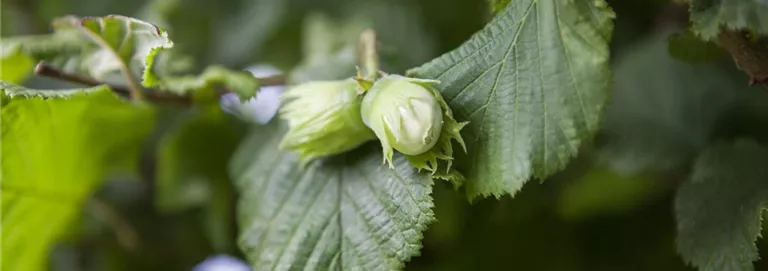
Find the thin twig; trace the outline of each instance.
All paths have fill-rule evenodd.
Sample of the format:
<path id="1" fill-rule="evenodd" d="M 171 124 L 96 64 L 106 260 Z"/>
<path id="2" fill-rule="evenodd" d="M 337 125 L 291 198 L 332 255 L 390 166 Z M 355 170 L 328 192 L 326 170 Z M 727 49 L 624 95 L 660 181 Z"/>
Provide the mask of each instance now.
<path id="1" fill-rule="evenodd" d="M 116 93 L 124 97 L 130 97 L 130 91 L 123 86 L 108 84 L 89 77 L 65 72 L 55 67 L 49 65 L 41 61 L 35 68 L 35 74 L 39 76 L 43 76 L 57 79 L 73 83 L 89 86 L 107 85 Z M 192 99 L 188 96 L 183 96 L 159 93 L 155 91 L 144 92 L 144 99 L 151 102 L 175 103 L 182 105 L 188 105 L 192 104 Z M 276 86 L 286 84 L 286 78 L 282 75 L 259 78 L 262 86 Z M 231 90 L 223 87 L 215 87 L 222 94 L 232 92 Z"/>
<path id="2" fill-rule="evenodd" d="M 114 92 L 123 97 L 130 97 L 130 91 L 124 87 L 105 83 L 89 77 L 65 72 L 60 70 L 41 61 L 37 65 L 34 70 L 36 75 L 48 77 L 82 85 L 91 86 L 108 85 Z M 188 105 L 192 103 L 191 99 L 189 97 L 183 96 L 163 94 L 154 92 L 149 92 L 144 95 L 146 100 L 156 102 L 173 103 L 183 105 Z"/>
<path id="3" fill-rule="evenodd" d="M 749 81 L 750 85 L 761 84 L 768 90 L 768 45 L 751 40 L 750 35 L 747 31 L 738 31 L 722 29 L 718 36 L 718 40 L 720 44 L 725 50 L 731 54 L 738 68 L 742 70 L 750 77 Z"/>
<path id="4" fill-rule="evenodd" d="M 35 66 L 34 73 L 39 76 L 43 76 L 57 79 L 73 83 L 89 86 L 96 86 L 104 84 L 92 78 L 74 74 L 64 72 L 41 61 Z M 128 93 L 128 90 L 122 87 L 111 85 L 109 87 L 118 92 L 124 93 Z"/>
<path id="5" fill-rule="evenodd" d="M 261 78 L 259 78 L 260 84 L 262 86 L 281 86 L 286 84 L 286 78 L 284 75 L 280 74 L 281 75 L 277 75 Z"/>

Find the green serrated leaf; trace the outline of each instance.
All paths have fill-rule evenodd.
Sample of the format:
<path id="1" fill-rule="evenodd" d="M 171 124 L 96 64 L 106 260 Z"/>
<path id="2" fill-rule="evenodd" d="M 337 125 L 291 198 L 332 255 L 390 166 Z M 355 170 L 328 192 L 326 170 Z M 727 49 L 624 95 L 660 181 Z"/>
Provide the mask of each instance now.
<path id="1" fill-rule="evenodd" d="M 61 17 L 52 22 L 54 34 L 47 35 L 13 38 L 3 42 L 3 59 L 21 54 L 26 55 L 37 61 L 46 61 L 60 69 L 67 72 L 86 75 L 102 81 L 118 84 L 127 84 L 132 89 L 139 90 L 138 77 L 152 70 L 155 55 L 160 48 L 171 48 L 173 44 L 168 37 L 166 32 L 151 24 L 133 18 L 116 15 L 111 15 L 104 17 L 88 17 L 80 18 L 72 16 Z"/>
<path id="2" fill-rule="evenodd" d="M 761 225 L 761 215 L 768 202 L 768 170 L 765 166 L 768 161 L 768 149 L 753 141 L 741 140 L 734 143 L 716 145 L 701 154 L 694 164 L 691 180 L 681 186 L 678 192 L 675 204 L 678 226 L 677 249 L 686 261 L 704 271 L 713 270 L 754 270 L 753 263 L 759 258 L 755 242 L 760 235 Z"/>
<path id="3" fill-rule="evenodd" d="M 83 18 L 65 17 L 57 19 L 53 24 L 55 29 L 75 28 L 83 32 L 98 46 L 98 50 L 91 53 L 95 56 L 90 64 L 94 66 L 90 73 L 97 79 L 104 79 L 111 73 L 119 72 L 131 84 L 135 84 L 137 79 L 133 77 L 137 74 L 145 74 L 151 70 L 153 61 L 157 51 L 163 48 L 171 48 L 173 44 L 168 37 L 167 33 L 156 26 L 133 18 L 116 15 L 111 15 L 104 17 L 87 17 Z"/>
<path id="4" fill-rule="evenodd" d="M 126 102 L 115 95 L 105 86 L 79 90 L 57 91 L 38 91 L 0 82 L 4 104 L 2 108 L 2 187 L 2 270 L 47 270 L 49 255 L 53 247 L 79 217 L 83 204 L 106 176 L 115 171 L 132 172 L 137 166 L 139 150 L 146 136 L 153 126 L 154 114 L 151 108 Z"/>
<path id="5" fill-rule="evenodd" d="M 459 48 L 409 72 L 410 77 L 437 79 L 442 82 L 437 86 L 459 120 L 469 120 L 465 135 L 469 156 L 457 157 L 457 165 L 467 178 L 467 192 L 469 197 L 512 194 L 519 190 L 526 181 L 533 177 L 544 178 L 562 169 L 577 152 L 582 141 L 587 140 L 597 131 L 602 110 L 607 100 L 611 77 L 608 62 L 613 13 L 604 1 L 544 0 L 527 0 L 511 3 L 482 30 Z"/>
<path id="6" fill-rule="evenodd" d="M 429 175 L 416 172 L 402 156 L 396 156 L 393 170 L 381 164 L 381 150 L 371 143 L 349 153 L 311 163 L 303 171 L 299 170 L 298 155 L 279 151 L 277 147 L 284 129 L 274 123 L 268 126 L 256 128 L 240 148 L 230 165 L 231 173 L 241 194 L 239 205 L 240 246 L 255 269 L 284 270 L 292 269 L 327 270 L 391 270 L 402 269 L 406 261 L 419 253 L 423 231 L 433 219 L 431 191 L 432 181 Z"/>
<path id="7" fill-rule="evenodd" d="M 695 64 L 707 63 L 727 55 L 725 51 L 717 44 L 711 41 L 705 41 L 698 37 L 690 31 L 684 31 L 686 32 L 670 35 L 668 42 L 668 49 L 669 53 L 673 58 L 690 63 Z"/>
<path id="8" fill-rule="evenodd" d="M 690 0 L 690 9 L 692 25 L 692 30 L 700 34 L 703 38 L 708 40 L 714 38 L 718 33 L 721 27 L 725 27 L 729 29 L 745 29 L 755 31 L 760 34 L 768 34 L 768 2 L 761 0 Z"/>
<path id="9" fill-rule="evenodd" d="M 195 76 L 191 75 L 183 76 L 170 76 L 161 78 L 153 77 L 154 79 L 146 81 L 148 87 L 160 87 L 162 90 L 181 95 L 191 93 L 199 99 L 214 99 L 213 94 L 220 93 L 213 88 L 216 87 L 223 87 L 237 94 L 241 100 L 246 100 L 255 96 L 260 87 L 260 81 L 249 72 L 232 70 L 218 66 L 209 66 L 202 74 Z"/>

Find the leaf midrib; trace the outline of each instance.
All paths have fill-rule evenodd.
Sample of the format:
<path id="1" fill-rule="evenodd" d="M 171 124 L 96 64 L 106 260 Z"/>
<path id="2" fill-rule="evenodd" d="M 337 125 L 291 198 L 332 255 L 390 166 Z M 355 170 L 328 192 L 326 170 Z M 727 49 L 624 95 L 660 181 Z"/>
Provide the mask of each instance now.
<path id="1" fill-rule="evenodd" d="M 141 95 L 141 89 L 136 79 L 128 68 L 126 60 L 121 57 L 114 48 L 113 48 L 99 35 L 98 35 L 83 25 L 81 18 L 77 24 L 78 29 L 84 32 L 96 43 L 103 49 L 108 51 L 118 62 L 120 70 L 128 83 L 131 90 L 132 95 L 134 99 L 140 99 Z M 133 23 L 129 20 L 117 20 L 124 23 L 126 28 L 125 34 L 123 37 L 124 41 L 128 35 L 129 37 L 133 30 Z M 100 30 L 103 32 L 105 28 L 104 24 L 104 20 L 113 18 L 111 16 L 104 19 L 98 19 Z"/>
<path id="2" fill-rule="evenodd" d="M 477 135 L 473 140 L 472 145 L 477 145 L 483 132 L 487 109 L 496 90 L 498 82 L 510 52 L 515 49 L 518 40 L 523 28 L 526 24 L 527 18 L 533 8 L 534 5 L 538 4 L 538 0 L 532 1 L 519 21 L 514 38 L 502 59 L 497 63 L 488 68 L 470 83 L 463 88 L 451 99 L 451 103 L 472 85 L 477 80 L 483 76 L 497 65 L 501 65 L 498 72 L 491 91 L 485 103 L 481 106 L 483 113 Z M 513 115 L 514 115 L 512 138 L 513 142 L 515 139 L 517 134 L 518 108 L 519 107 L 515 106 Z M 477 162 L 477 156 L 479 155 L 479 151 L 473 151 L 472 159 L 470 164 L 473 165 Z M 515 69 L 516 85 L 519 81 L 519 76 L 518 69 Z M 457 63 L 443 73 L 444 74 L 451 69 L 458 66 L 461 63 Z M 519 92 L 515 91 L 515 105 L 517 105 L 518 93 Z M 504 35 L 503 34 L 510 29 L 504 29 L 498 36 Z M 482 47 L 484 48 L 494 42 L 489 41 Z M 471 57 L 474 53 L 461 60 L 463 61 Z M 468 116 L 469 119 L 474 112 Z M 500 14 L 501 17 L 507 14 Z M 495 35 L 492 39 L 498 38 Z M 483 49 L 479 49 L 475 52 L 478 52 Z M 517 54 L 515 54 L 515 58 L 517 58 Z"/>

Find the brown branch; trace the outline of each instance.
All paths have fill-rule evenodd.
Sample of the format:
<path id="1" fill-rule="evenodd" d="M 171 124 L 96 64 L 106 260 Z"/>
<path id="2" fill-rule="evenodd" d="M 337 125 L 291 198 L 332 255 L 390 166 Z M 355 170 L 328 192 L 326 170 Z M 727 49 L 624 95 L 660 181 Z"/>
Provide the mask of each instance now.
<path id="1" fill-rule="evenodd" d="M 725 50 L 731 54 L 738 68 L 744 71 L 750 78 L 749 85 L 761 84 L 768 90 L 768 45 L 757 42 L 751 40 L 750 34 L 746 31 L 739 31 L 723 29 L 718 35 L 718 40 L 720 44 Z"/>
<path id="2" fill-rule="evenodd" d="M 281 74 L 282 75 L 277 75 L 261 78 L 259 78 L 260 84 L 262 86 L 277 86 L 286 85 L 286 80 L 285 76 Z"/>
<path id="3" fill-rule="evenodd" d="M 37 65 L 34 71 L 36 75 L 47 77 L 78 84 L 89 86 L 107 85 L 116 93 L 124 97 L 130 97 L 130 90 L 122 86 L 108 84 L 89 77 L 65 72 L 60 70 L 41 61 Z M 143 93 L 144 99 L 151 102 L 173 103 L 187 106 L 193 103 L 190 96 L 184 96 L 165 94 L 151 91 Z M 277 86 L 286 84 L 286 78 L 282 75 L 259 78 L 261 86 Z M 233 91 L 223 87 L 215 87 L 222 95 Z"/>
<path id="4" fill-rule="evenodd" d="M 57 79 L 73 83 L 89 86 L 96 86 L 104 84 L 92 78 L 64 72 L 41 61 L 35 66 L 34 73 L 39 76 L 43 76 Z M 110 88 L 117 92 L 126 93 L 129 91 L 122 87 L 111 85 L 110 84 Z"/>
<path id="5" fill-rule="evenodd" d="M 130 97 L 130 90 L 124 87 L 105 83 L 89 77 L 68 73 L 60 70 L 41 61 L 37 65 L 34 71 L 36 75 L 58 79 L 60 80 L 87 86 L 91 86 L 108 85 L 112 91 L 123 97 Z M 144 93 L 144 98 L 149 101 L 154 102 L 173 103 L 183 105 L 188 105 L 192 102 L 190 98 L 185 96 L 171 95 L 152 92 Z"/>

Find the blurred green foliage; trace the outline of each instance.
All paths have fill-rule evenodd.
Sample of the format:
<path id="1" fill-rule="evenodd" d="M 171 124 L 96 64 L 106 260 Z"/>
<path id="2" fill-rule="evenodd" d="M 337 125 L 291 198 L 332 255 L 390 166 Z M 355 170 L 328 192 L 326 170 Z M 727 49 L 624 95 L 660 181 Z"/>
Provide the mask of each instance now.
<path id="1" fill-rule="evenodd" d="M 618 15 L 611 49 L 614 74 L 613 95 L 599 135 L 565 170 L 546 180 L 528 182 L 515 198 L 485 199 L 469 204 L 462 193 L 457 193 L 447 183 L 437 182 L 434 187 L 436 220 L 425 234 L 421 256 L 412 259 L 406 268 L 414 270 L 689 270 L 675 251 L 674 190 L 686 179 L 693 159 L 707 143 L 747 134 L 764 143 L 768 138 L 768 96 L 746 85 L 747 80 L 726 56 L 715 56 L 699 66 L 670 57 L 667 40 L 672 33 L 681 33 L 687 18 L 678 5 L 662 0 L 617 0 L 608 2 Z M 373 26 L 379 34 L 384 70 L 401 73 L 458 46 L 493 17 L 488 1 L 470 0 L 110 0 L 3 0 L 1 36 L 48 33 L 50 20 L 63 15 L 96 16 L 119 14 L 147 20 L 165 28 L 181 52 L 194 58 L 197 71 L 212 63 L 237 69 L 264 62 L 287 71 L 300 68 L 305 78 L 332 78 L 341 70 L 352 70 L 354 62 L 344 62 L 355 39 L 306 32 L 311 29 L 329 30 L 354 29 L 356 24 Z M 193 176 L 156 169 L 164 155 L 186 155 L 172 152 L 174 140 L 190 141 L 194 151 L 204 151 L 218 163 L 230 156 L 246 123 L 222 121 L 214 114 L 160 109 L 153 137 L 143 150 L 141 178 L 109 179 L 94 198 L 103 203 L 107 211 L 85 207 L 85 216 L 51 255 L 51 270 L 188 270 L 210 255 L 223 252 L 241 256 L 235 246 L 234 196 L 225 177 L 203 161 L 187 161 L 175 167 L 195 167 L 202 175 Z M 32 86 L 65 87 L 61 83 L 33 77 L 25 83 Z M 169 187 L 183 186 L 176 198 L 162 200 Z M 207 137 L 212 129 L 228 133 L 225 138 Z M 136 247 L 127 247 L 121 240 L 135 237 Z M 197 184 L 213 193 L 194 194 Z M 318 49 L 324 55 L 313 61 L 312 54 Z M 180 126 L 191 131 L 186 134 L 174 129 Z M 176 207 L 164 206 L 178 200 Z M 767 263 L 757 262 L 758 269 Z M 768 250 L 761 249 L 763 259 Z"/>

